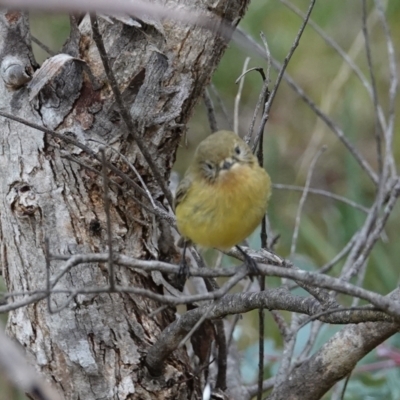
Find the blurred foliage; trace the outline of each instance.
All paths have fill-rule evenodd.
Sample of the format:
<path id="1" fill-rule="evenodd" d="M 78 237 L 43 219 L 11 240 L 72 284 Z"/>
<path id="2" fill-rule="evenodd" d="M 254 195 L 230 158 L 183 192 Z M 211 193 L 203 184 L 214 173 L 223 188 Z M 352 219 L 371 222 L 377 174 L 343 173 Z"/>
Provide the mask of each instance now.
<path id="1" fill-rule="evenodd" d="M 329 148 L 320 159 L 314 171 L 311 186 L 339 194 L 368 207 L 374 199 L 375 187 L 343 145 L 329 129 L 283 81 L 271 110 L 264 141 L 265 166 L 275 183 L 304 185 L 311 159 L 323 144 Z M 376 170 L 377 164 L 373 105 L 364 87 L 342 59 L 311 27 L 307 27 L 287 71 L 319 107 L 340 125 L 347 137 L 361 152 Z M 304 268 L 312 270 L 320 267 L 341 250 L 365 219 L 365 214 L 342 203 L 309 193 L 302 215 L 295 261 Z M 350 55 L 369 80 L 369 75 L 362 32 L 361 1 L 318 1 L 311 18 Z M 253 0 L 245 17 L 240 25 L 259 42 L 259 31 L 265 32 L 272 57 L 282 62 L 291 47 L 302 20 L 278 0 Z M 399 209 L 397 205 L 388 223 L 381 241 L 375 247 L 370 258 L 364 284 L 366 288 L 382 293 L 387 293 L 395 288 L 399 277 L 396 259 L 400 259 L 400 246 L 395 245 Z M 245 57 L 252 57 L 249 67 L 266 67 L 265 61 L 231 43 L 213 78 L 213 82 L 229 114 L 227 122 L 211 90 L 220 128 L 232 128 L 234 101 L 238 86 L 235 81 L 241 73 Z M 400 395 L 398 386 L 400 372 L 397 368 L 383 371 L 379 370 L 352 374 L 344 399 L 399 399 Z M 301 192 L 274 190 L 268 213 L 273 232 L 281 235 L 275 252 L 283 256 L 289 255 L 296 213 Z M 373 10 L 373 1 L 368 1 L 368 8 L 373 65 L 380 101 L 387 114 L 389 76 L 387 50 L 383 29 Z M 256 312 L 245 314 L 237 327 L 235 337 L 243 353 L 242 371 L 247 382 L 253 382 L 256 376 L 257 342 L 258 321 Z M 35 15 L 31 17 L 32 34 L 54 51 L 58 50 L 67 38 L 69 25 L 67 16 Z M 176 171 L 181 175 L 191 159 L 196 145 L 210 132 L 204 106 L 200 101 L 188 126 L 188 132 L 177 154 Z M 256 71 L 246 75 L 240 103 L 240 135 L 247 133 L 262 83 L 260 76 Z M 276 371 L 281 350 L 281 338 L 273 318 L 266 312 L 266 378 Z M 395 0 L 384 2 L 395 48 L 399 49 L 400 27 L 400 2 Z M 328 325 L 321 332 L 315 345 L 316 349 L 328 340 L 341 327 Z M 5 383 L 0 381 L 1 399 L 21 400 Z M 311 328 L 307 326 L 299 332 L 296 352 L 300 353 Z M 49 56 L 34 43 L 33 47 L 38 61 L 42 62 Z M 400 158 L 400 135 L 394 135 L 395 158 Z M 378 360 L 375 350 L 359 364 L 372 363 Z M 252 247 L 259 247 L 259 235 L 256 231 L 249 240 Z M 294 4 L 305 12 L 310 1 L 297 0 Z M 268 279 L 268 286 L 277 286 L 279 279 Z M 207 252 L 208 263 L 215 261 L 215 254 Z M 271 89 L 277 75 L 275 71 L 271 71 Z M 400 345 L 395 337 L 390 340 L 393 346 Z M 340 271 L 340 264 L 333 269 L 333 276 Z M 342 298 L 344 304 L 349 304 L 350 299 Z M 226 264 L 233 262 L 227 258 L 222 261 Z M 395 133 L 400 128 L 397 119 Z M 282 313 L 288 319 L 290 314 Z"/>
<path id="2" fill-rule="evenodd" d="M 264 147 L 266 168 L 270 174 L 273 182 L 304 186 L 311 159 L 323 144 L 329 148 L 319 160 L 313 174 L 311 186 L 344 196 L 367 207 L 372 204 L 375 194 L 374 185 L 349 152 L 330 130 L 283 80 L 273 104 L 265 132 Z M 339 55 L 312 28 L 308 26 L 286 71 L 317 105 L 341 127 L 349 140 L 354 144 L 373 167 L 377 171 L 377 155 L 374 126 L 375 122 L 373 105 L 363 85 Z M 309 193 L 303 210 L 295 260 L 300 267 L 311 270 L 321 267 L 341 250 L 364 221 L 365 214 L 342 203 Z M 370 81 L 362 29 L 362 15 L 361 2 L 338 2 L 330 1 L 317 2 L 311 17 L 330 38 L 337 42 L 352 58 Z M 260 43 L 259 34 L 261 30 L 265 34 L 272 57 L 282 62 L 291 47 L 302 20 L 278 0 L 252 2 L 247 14 L 240 25 Z M 397 261 L 400 255 L 400 249 L 394 242 L 397 236 L 399 209 L 397 205 L 388 223 L 382 239 L 375 247 L 369 261 L 363 287 L 385 294 L 397 287 L 399 277 Z M 216 108 L 220 129 L 232 128 L 234 102 L 238 87 L 235 81 L 241 74 L 246 55 L 252 57 L 249 67 L 266 67 L 266 62 L 232 44 L 226 53 L 212 80 L 229 113 L 229 122 L 223 116 L 217 98 L 210 92 Z M 377 370 L 352 374 L 344 399 L 398 399 L 398 370 L 394 368 L 390 372 Z M 289 256 L 296 213 L 301 193 L 274 189 L 268 212 L 274 234 L 280 233 L 280 237 L 276 251 L 283 256 Z M 370 1 L 368 5 L 368 23 L 374 72 L 380 101 L 387 116 L 389 75 L 387 49 L 382 27 Z M 244 315 L 238 326 L 237 342 L 244 352 L 242 370 L 245 380 L 254 382 L 257 376 L 258 332 L 258 313 L 254 312 Z M 204 106 L 200 102 L 190 123 L 186 141 L 178 153 L 177 170 L 182 173 L 191 159 L 193 150 L 201 139 L 210 133 Z M 258 72 L 251 72 L 246 76 L 240 103 L 240 135 L 247 133 L 262 83 Z M 276 370 L 282 343 L 280 334 L 271 316 L 267 314 L 266 326 L 265 377 L 271 377 Z M 399 49 L 400 26 L 397 22 L 400 15 L 400 2 L 392 0 L 384 3 L 395 49 Z M 341 326 L 326 326 L 321 332 L 315 347 L 315 351 L 339 330 Z M 309 328 L 305 327 L 299 333 L 295 352 L 300 353 L 308 336 Z M 394 135 L 395 158 L 399 160 L 400 136 Z M 305 12 L 310 1 L 299 0 L 292 3 Z M 260 244 L 259 236 L 256 232 L 250 239 L 251 246 L 257 248 Z M 377 357 L 374 350 L 363 362 L 373 363 Z M 279 279 L 267 278 L 268 286 L 277 286 Z M 340 296 L 341 303 L 351 305 L 350 297 Z M 339 263 L 331 272 L 336 277 L 343 264 Z M 271 71 L 271 89 L 277 75 L 276 71 Z M 290 313 L 282 313 L 288 320 Z M 397 119 L 395 133 L 400 125 Z M 331 391 L 324 398 L 331 398 Z"/>

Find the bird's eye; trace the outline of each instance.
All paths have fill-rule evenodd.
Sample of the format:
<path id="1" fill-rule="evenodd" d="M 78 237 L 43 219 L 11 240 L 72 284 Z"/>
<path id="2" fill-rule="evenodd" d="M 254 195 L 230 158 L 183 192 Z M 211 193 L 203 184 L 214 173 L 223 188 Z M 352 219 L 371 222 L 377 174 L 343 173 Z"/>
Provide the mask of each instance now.
<path id="1" fill-rule="evenodd" d="M 240 155 L 241 154 L 241 150 L 239 146 L 237 145 L 234 149 L 234 151 L 236 155 Z"/>
<path id="2" fill-rule="evenodd" d="M 213 168 L 213 164 L 209 162 L 205 162 L 204 165 L 205 166 L 207 170 L 212 171 L 214 167 Z"/>

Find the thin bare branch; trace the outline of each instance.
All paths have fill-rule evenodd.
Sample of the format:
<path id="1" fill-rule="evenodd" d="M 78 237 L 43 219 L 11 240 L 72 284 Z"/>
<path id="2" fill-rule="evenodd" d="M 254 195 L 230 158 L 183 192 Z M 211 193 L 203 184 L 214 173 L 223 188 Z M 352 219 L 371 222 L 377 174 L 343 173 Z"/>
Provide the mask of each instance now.
<path id="1" fill-rule="evenodd" d="M 223 115 L 228 125 L 231 130 L 233 129 L 233 122 L 231 117 L 227 110 L 227 109 L 217 89 L 213 83 L 212 82 L 210 86 L 213 93 L 216 98 L 218 104 L 221 109 Z"/>
<path id="2" fill-rule="evenodd" d="M 171 207 L 173 207 L 173 197 L 169 189 L 166 184 L 166 180 L 162 175 L 159 169 L 154 162 L 153 158 L 144 143 L 142 138 L 139 134 L 134 122 L 125 105 L 115 77 L 110 65 L 103 41 L 98 26 L 98 22 L 95 15 L 91 14 L 90 18 L 93 32 L 93 38 L 99 51 L 103 66 L 115 97 L 115 99 L 122 117 L 128 129 L 130 135 L 134 138 L 137 145 L 144 157 L 148 165 L 168 202 Z"/>
<path id="3" fill-rule="evenodd" d="M 67 135 L 61 134 L 52 130 L 26 120 L 0 110 L 0 116 L 10 119 L 25 125 L 59 139 L 66 143 L 71 144 L 85 151 L 90 156 L 97 160 L 101 165 L 101 157 L 96 153 L 92 149 Z M 120 177 L 130 186 L 147 198 L 147 192 L 143 189 L 134 181 L 111 163 L 107 162 L 107 167 Z M 157 208 L 153 211 L 141 202 L 141 206 L 147 209 L 151 212 L 173 224 L 175 223 L 175 217 L 167 213 L 161 203 L 156 202 Z M 99 172 L 84 164 L 74 158 L 64 155 L 64 157 L 69 159 L 99 174 Z"/>
<path id="4" fill-rule="evenodd" d="M 393 136 L 394 128 L 396 99 L 398 88 L 398 80 L 396 58 L 393 42 L 388 24 L 386 19 L 382 0 L 375 0 L 376 7 L 382 24 L 386 40 L 388 55 L 390 76 L 389 99 L 388 122 L 386 130 L 384 132 L 386 148 L 385 167 L 390 170 L 392 177 L 396 176 L 396 167 L 393 155 Z M 389 175 L 384 173 L 384 177 Z"/>
<path id="5" fill-rule="evenodd" d="M 130 194 L 130 198 L 134 199 L 135 202 L 150 213 L 156 215 L 156 216 L 169 222 L 171 226 L 175 226 L 175 216 L 170 214 L 162 208 L 160 203 L 154 200 L 150 193 L 150 198 L 153 200 L 155 207 L 152 207 L 144 203 L 138 199 L 130 189 L 128 189 L 128 193 Z M 101 175 L 101 172 L 85 163 L 76 157 L 71 156 L 68 154 L 63 154 L 62 157 L 77 164 L 99 176 Z M 122 173 L 123 172 L 118 173 L 114 171 L 118 175 L 130 186 L 133 181 L 126 175 Z M 112 179 L 109 179 L 109 183 L 115 186 L 122 191 L 125 192 L 127 189 L 116 182 Z M 132 216 L 135 221 L 142 225 L 146 225 L 147 227 L 148 222 L 140 220 Z M 107 163 L 109 168 L 111 164 Z M 128 165 L 133 165 L 129 163 Z M 147 190 L 145 189 L 145 190 L 147 194 Z"/>
<path id="6" fill-rule="evenodd" d="M 146 184 L 137 170 L 133 164 L 120 152 L 116 149 L 110 145 L 93 139 L 89 140 L 95 142 L 102 146 L 106 147 L 112 151 L 114 151 L 129 167 L 135 174 L 142 186 L 144 191 L 145 191 L 150 202 L 154 209 L 158 208 L 154 199 L 151 193 Z M 107 163 L 105 160 L 106 164 L 104 165 L 107 165 Z"/>
<path id="7" fill-rule="evenodd" d="M 218 319 L 214 321 L 217 335 L 216 336 L 216 341 L 218 348 L 218 357 L 217 361 L 218 369 L 215 387 L 220 390 L 225 391 L 227 386 L 227 367 L 228 351 L 224 323 L 222 319 Z"/>
<path id="8" fill-rule="evenodd" d="M 288 54 L 285 58 L 280 69 L 274 86 L 269 96 L 256 136 L 254 142 L 253 148 L 256 147 L 264 130 L 265 125 L 269 118 L 269 113 L 284 74 L 287 66 L 290 60 L 299 44 L 302 35 L 307 24 L 312 11 L 316 0 L 311 0 L 305 17 Z M 270 59 L 270 57 L 267 58 Z"/>
<path id="9" fill-rule="evenodd" d="M 245 400 L 251 400 L 259 391 L 259 385 L 257 384 L 255 385 L 251 385 L 246 387 L 247 391 L 248 391 L 248 395 Z M 275 378 L 273 377 L 267 379 L 263 381 L 262 387 L 262 391 L 264 392 L 271 389 L 274 386 L 275 382 Z"/>
<path id="10" fill-rule="evenodd" d="M 227 347 L 229 348 L 232 342 L 234 333 L 236 326 L 239 321 L 241 317 L 239 314 L 236 314 L 230 326 L 230 328 L 227 337 L 228 338 L 227 343 Z M 253 283 L 251 280 L 249 280 L 243 290 L 242 293 L 245 293 L 249 291 Z"/>
<path id="11" fill-rule="evenodd" d="M 308 191 L 311 181 L 312 176 L 316 163 L 325 150 L 326 152 L 326 148 L 324 145 L 317 153 L 314 157 L 312 161 L 308 172 L 304 189 L 302 196 L 300 200 L 296 215 L 295 224 L 290 251 L 290 258 L 292 258 L 295 253 L 296 249 L 297 241 L 300 225 L 301 214 L 307 197 Z"/>
<path id="12" fill-rule="evenodd" d="M 393 184 L 390 196 L 384 210 L 383 214 L 377 221 L 373 229 L 365 238 L 365 243 L 361 252 L 359 253 L 357 258 L 354 263 L 348 271 L 343 275 L 342 279 L 349 279 L 353 276 L 357 274 L 359 270 L 366 261 L 375 244 L 379 238 L 388 219 L 400 195 L 400 178 L 397 178 Z"/>
<path id="13" fill-rule="evenodd" d="M 259 389 L 257 395 L 257 400 L 262 400 L 263 387 L 264 373 L 264 346 L 265 324 L 265 314 L 264 310 L 261 306 L 258 310 L 259 330 L 259 339 L 258 337 L 259 342 L 258 363 L 258 387 Z M 264 275 L 259 277 L 260 288 L 261 292 L 265 290 L 265 279 Z"/>
<path id="14" fill-rule="evenodd" d="M 250 59 L 250 57 L 246 57 L 246 58 L 243 65 L 242 72 L 242 73 L 236 81 L 236 85 L 239 81 L 239 85 L 234 104 L 234 132 L 239 135 L 239 106 L 241 98 L 241 96 L 244 84 L 244 78 Z"/>
<path id="15" fill-rule="evenodd" d="M 56 54 L 52 50 L 38 39 L 35 36 L 31 35 L 31 40 L 36 44 L 43 50 L 51 56 L 53 56 Z"/>
<path id="16" fill-rule="evenodd" d="M 323 326 L 323 323 L 319 321 L 313 321 L 309 335 L 306 343 L 303 348 L 301 353 L 300 354 L 293 363 L 293 367 L 299 364 L 309 357 L 310 353 L 313 349 L 315 345 L 316 340 L 320 331 Z M 299 326 L 297 329 L 299 330 Z"/>
<path id="17" fill-rule="evenodd" d="M 317 320 L 323 316 L 332 315 L 330 314 L 339 313 L 349 313 L 349 314 L 356 311 L 377 311 L 379 310 L 374 307 L 368 306 L 361 306 L 359 307 L 354 306 L 350 307 L 341 307 L 334 309 L 325 310 L 315 314 L 305 319 L 297 328 L 295 334 L 296 334 L 305 326 L 309 323 L 313 321 Z"/>
<path id="18" fill-rule="evenodd" d="M 179 343 L 177 348 L 182 348 L 191 337 L 194 333 L 207 318 L 211 311 L 213 306 L 215 305 L 210 305 L 206 310 L 199 320 L 196 323 L 187 334 Z"/>
<path id="19" fill-rule="evenodd" d="M 279 368 L 275 376 L 275 382 L 274 389 L 278 387 L 281 383 L 285 381 L 289 372 L 293 356 L 294 348 L 296 341 L 296 335 L 289 335 L 285 338 L 284 347 L 282 353 Z M 290 329 L 291 331 L 296 330 L 297 324 L 293 318 Z M 272 396 L 275 394 L 273 389 Z"/>
<path id="20" fill-rule="evenodd" d="M 207 88 L 203 94 L 203 98 L 207 113 L 207 115 L 211 132 L 212 133 L 218 131 L 218 127 L 215 112 L 214 106 L 208 90 Z"/>
<path id="21" fill-rule="evenodd" d="M 191 329 L 207 310 L 210 305 L 205 305 L 188 311 L 164 330 L 159 337 L 158 341 L 149 349 L 146 358 L 146 364 L 152 374 L 157 375 L 161 373 L 163 362 L 177 347 L 181 340 Z M 220 318 L 226 314 L 227 309 L 234 310 L 238 313 L 242 312 L 244 306 L 248 309 L 257 304 L 257 308 L 261 305 L 265 308 L 277 308 L 275 303 L 278 299 L 281 301 L 288 296 L 293 300 L 298 296 L 289 295 L 284 289 L 266 289 L 266 292 L 232 294 L 228 294 L 216 302 L 215 307 L 213 307 L 209 314 L 209 319 L 213 319 Z M 304 299 L 296 306 L 301 307 L 318 309 L 318 305 L 310 299 Z M 359 311 L 352 314 L 353 321 L 358 315 L 364 311 Z M 389 303 L 392 301 L 388 298 L 384 299 Z M 307 305 L 307 300 L 312 301 L 313 307 L 309 302 Z M 331 315 L 325 318 L 332 317 Z"/>
<path id="22" fill-rule="evenodd" d="M 322 189 L 312 188 L 308 188 L 308 192 L 311 194 L 315 194 L 323 196 L 341 202 L 361 211 L 367 213 L 371 210 L 347 198 L 328 191 Z M 272 186 L 275 189 L 281 190 L 304 191 L 304 187 L 300 186 L 275 183 L 273 183 Z"/>
<path id="23" fill-rule="evenodd" d="M 256 121 L 257 116 L 261 108 L 264 114 L 267 100 L 268 102 L 269 96 L 270 75 L 271 67 L 271 57 L 269 47 L 266 38 L 262 32 L 260 35 L 263 41 L 265 50 L 265 55 L 267 63 L 267 73 L 266 77 L 262 76 L 263 80 L 263 85 L 261 90 L 259 96 L 253 115 L 248 131 L 244 139 L 246 143 L 250 143 L 253 137 L 254 126 Z M 256 143 L 254 143 L 252 147 L 254 153 L 256 147 Z"/>
<path id="24" fill-rule="evenodd" d="M 51 259 L 49 241 L 48 237 L 45 237 L 45 252 L 46 272 L 46 287 L 47 291 L 46 295 L 47 297 L 47 308 L 49 313 L 52 314 L 51 299 L 51 288 L 52 290 L 51 281 L 50 267 Z"/>
<path id="25" fill-rule="evenodd" d="M 367 11 L 366 0 L 362 0 L 362 29 L 365 41 L 365 45 L 367 60 L 368 67 L 371 81 L 372 94 L 372 98 L 375 112 L 375 137 L 377 149 L 378 170 L 380 175 L 383 173 L 383 165 L 382 142 L 382 133 L 380 129 L 379 122 L 379 102 L 375 78 L 375 74 L 373 68 L 370 39 L 368 31 L 367 22 Z"/>
<path id="26" fill-rule="evenodd" d="M 329 272 L 331 268 L 337 264 L 341 259 L 343 259 L 350 250 L 354 244 L 357 239 L 358 235 L 357 231 L 348 242 L 338 254 L 327 263 L 322 266 L 318 271 L 320 273 L 325 274 Z"/>
<path id="27" fill-rule="evenodd" d="M 100 150 L 102 161 L 103 190 L 103 197 L 104 209 L 106 217 L 107 240 L 108 244 L 108 258 L 109 280 L 109 288 L 110 292 L 114 291 L 116 286 L 115 281 L 113 258 L 112 233 L 111 221 L 110 208 L 110 199 L 108 193 L 108 188 L 109 184 L 106 163 L 106 159 L 105 152 L 104 148 L 100 148 Z"/>

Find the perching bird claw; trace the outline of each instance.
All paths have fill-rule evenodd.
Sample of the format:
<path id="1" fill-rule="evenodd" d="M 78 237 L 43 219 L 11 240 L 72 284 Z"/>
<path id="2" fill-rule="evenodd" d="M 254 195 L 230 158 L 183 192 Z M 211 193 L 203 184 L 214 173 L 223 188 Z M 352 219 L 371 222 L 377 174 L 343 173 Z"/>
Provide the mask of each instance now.
<path id="1" fill-rule="evenodd" d="M 179 280 L 183 279 L 184 280 L 188 279 L 190 276 L 190 272 L 189 267 L 186 261 L 185 257 L 183 257 L 181 261 L 179 266 L 178 277 Z"/>
<path id="2" fill-rule="evenodd" d="M 260 273 L 260 271 L 258 267 L 257 262 L 244 251 L 239 245 L 235 246 L 243 256 L 245 265 L 246 265 L 250 278 L 252 279 L 252 276 L 261 274 Z"/>
<path id="3" fill-rule="evenodd" d="M 185 281 L 189 278 L 190 274 L 189 267 L 186 260 L 186 250 L 188 245 L 188 241 L 184 239 L 183 243 L 183 247 L 182 256 L 180 263 L 178 274 L 178 280 L 182 280 Z"/>

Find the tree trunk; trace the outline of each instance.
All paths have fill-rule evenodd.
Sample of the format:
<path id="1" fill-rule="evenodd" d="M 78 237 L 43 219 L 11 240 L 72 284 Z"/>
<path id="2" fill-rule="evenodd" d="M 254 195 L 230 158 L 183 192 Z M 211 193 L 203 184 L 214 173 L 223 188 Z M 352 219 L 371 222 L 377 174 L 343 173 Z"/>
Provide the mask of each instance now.
<path id="1" fill-rule="evenodd" d="M 0 225 L 1 261 L 8 290 L 13 292 L 45 290 L 47 273 L 45 238 L 49 239 L 50 253 L 66 256 L 107 251 L 107 229 L 99 148 L 104 145 L 106 158 L 141 186 L 140 182 L 118 153 L 123 154 L 140 174 L 155 201 L 167 204 L 164 194 L 122 118 L 93 39 L 89 17 L 85 17 L 78 27 L 72 25 L 70 38 L 63 51 L 73 57 L 58 55 L 47 61 L 36 73 L 28 88 L 27 83 L 36 67 L 31 48 L 27 16 L 23 13 L 3 11 L 0 20 L 0 55 L 2 80 L 0 84 L 0 109 L 76 140 L 91 149 L 94 153 L 28 126 L 3 118 L 0 140 Z M 163 329 L 175 319 L 174 308 L 169 308 L 151 317 L 150 313 L 161 306 L 155 301 L 126 293 L 90 293 L 74 296 L 69 292 L 74 289 L 107 287 L 110 276 L 107 265 L 100 263 L 86 263 L 70 269 L 54 288 L 62 293 L 52 294 L 48 304 L 44 300 L 11 311 L 7 329 L 24 346 L 48 379 L 54 382 L 65 399 L 188 399 L 197 394 L 185 349 L 177 350 L 168 360 L 162 377 L 153 380 L 142 365 L 144 354 Z M 149 16 L 130 26 L 119 21 L 99 18 L 99 25 L 110 63 L 127 107 L 153 161 L 167 183 L 181 136 L 195 104 L 216 67 L 226 46 L 226 39 L 210 31 L 169 21 L 161 22 Z M 171 259 L 176 253 L 170 239 L 170 227 L 136 202 L 149 202 L 138 190 L 128 190 L 126 183 L 108 169 L 108 178 L 119 182 L 108 187 L 113 251 L 144 259 Z M 248 1 L 203 0 L 188 2 L 194 11 L 223 17 L 229 22 L 242 17 Z M 115 280 L 118 285 L 141 287 L 158 292 L 162 290 L 149 274 L 115 267 Z M 50 276 L 56 276 L 66 264 L 61 260 L 51 260 L 49 267 Z M 13 298 L 23 304 L 44 295 L 37 293 Z M 184 1 L 168 1 L 178 6 Z"/>

